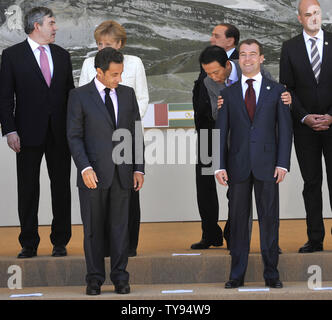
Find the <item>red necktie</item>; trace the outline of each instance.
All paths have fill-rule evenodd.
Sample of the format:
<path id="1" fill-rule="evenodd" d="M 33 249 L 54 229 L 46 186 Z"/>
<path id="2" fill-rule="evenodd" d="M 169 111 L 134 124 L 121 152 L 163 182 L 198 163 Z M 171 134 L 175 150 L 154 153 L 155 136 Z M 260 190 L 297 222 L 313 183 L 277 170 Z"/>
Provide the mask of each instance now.
<path id="1" fill-rule="evenodd" d="M 248 88 L 245 95 L 245 103 L 250 120 L 253 121 L 256 107 L 256 96 L 255 91 L 253 87 L 253 81 L 256 81 L 253 79 L 250 79 L 246 80 L 246 82 L 248 84 Z"/>

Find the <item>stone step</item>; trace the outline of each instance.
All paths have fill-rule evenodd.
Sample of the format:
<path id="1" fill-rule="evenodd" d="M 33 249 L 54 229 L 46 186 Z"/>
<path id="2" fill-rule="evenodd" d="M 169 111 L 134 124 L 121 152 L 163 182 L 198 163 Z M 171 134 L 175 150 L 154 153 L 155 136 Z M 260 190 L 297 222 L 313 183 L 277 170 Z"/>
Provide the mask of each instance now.
<path id="1" fill-rule="evenodd" d="M 140 255 L 129 259 L 128 270 L 130 274 L 130 283 L 136 285 L 206 283 L 222 283 L 228 280 L 230 268 L 230 256 L 227 250 L 201 251 L 201 255 L 195 256 L 182 255 L 173 257 L 172 254 Z M 7 288 L 10 277 L 17 277 L 21 271 L 22 288 L 33 287 L 84 286 L 86 270 L 84 256 L 70 256 L 55 258 L 48 256 L 40 256 L 29 259 L 19 259 L 11 257 L 0 257 L 0 288 Z M 323 281 L 332 281 L 332 251 L 325 251 L 310 254 L 288 253 L 281 254 L 279 260 L 279 271 L 281 280 L 287 282 L 307 282 L 312 275 L 321 275 Z M 263 282 L 263 265 L 260 253 L 251 253 L 249 257 L 249 262 L 245 279 L 246 283 L 255 282 Z M 106 258 L 106 271 L 107 279 L 105 284 L 109 284 L 109 259 Z"/>
<path id="2" fill-rule="evenodd" d="M 224 283 L 201 283 L 179 284 L 144 284 L 146 285 L 131 284 L 131 293 L 126 295 L 115 294 L 113 285 L 103 285 L 100 296 L 87 296 L 85 293 L 86 286 L 68 286 L 46 287 L 34 287 L 12 290 L 5 288 L 0 288 L 0 300 L 184 300 L 205 300 L 202 304 L 208 305 L 207 300 L 332 300 L 332 290 L 315 290 L 308 288 L 308 282 L 283 282 L 284 286 L 282 289 L 273 289 L 265 287 L 264 282 L 251 282 L 238 289 L 224 289 Z M 35 297 L 30 296 L 12 298 L 11 295 L 26 295 L 28 294 L 42 294 L 41 296 Z M 327 282 L 323 282 L 322 289 L 332 287 L 332 281 Z M 153 306 L 153 301 L 149 303 Z M 131 302 L 126 302 L 127 305 Z M 163 311 L 166 311 L 164 307 Z"/>

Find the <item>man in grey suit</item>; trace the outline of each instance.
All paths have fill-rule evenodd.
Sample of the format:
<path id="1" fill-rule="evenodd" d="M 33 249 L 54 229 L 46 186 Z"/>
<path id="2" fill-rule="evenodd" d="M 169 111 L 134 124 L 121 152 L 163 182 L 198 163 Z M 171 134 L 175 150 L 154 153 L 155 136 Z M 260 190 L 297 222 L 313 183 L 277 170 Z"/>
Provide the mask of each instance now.
<path id="1" fill-rule="evenodd" d="M 96 54 L 95 65 L 98 75 L 88 84 L 71 91 L 68 103 L 67 134 L 69 145 L 73 158 L 78 170 L 77 176 L 82 220 L 84 227 L 84 247 L 87 270 L 86 280 L 87 284 L 86 293 L 90 295 L 100 295 L 100 288 L 105 280 L 105 273 L 104 256 L 111 256 L 111 280 L 115 286 L 115 292 L 122 294 L 130 293 L 129 280 L 129 275 L 126 269 L 128 261 L 128 221 L 130 192 L 132 188 L 140 190 L 144 181 L 143 135 L 140 126 L 140 116 L 135 94 L 133 89 L 119 84 L 123 70 L 123 54 L 111 48 L 105 48 Z"/>

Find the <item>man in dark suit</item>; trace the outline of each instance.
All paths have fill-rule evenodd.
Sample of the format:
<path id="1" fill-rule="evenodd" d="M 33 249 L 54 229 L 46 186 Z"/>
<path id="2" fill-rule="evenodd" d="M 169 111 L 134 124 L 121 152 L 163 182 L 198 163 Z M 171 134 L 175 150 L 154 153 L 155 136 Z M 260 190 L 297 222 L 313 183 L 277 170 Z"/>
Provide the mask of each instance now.
<path id="1" fill-rule="evenodd" d="M 129 275 L 126 269 L 128 261 L 128 222 L 130 193 L 132 189 L 140 190 L 143 184 L 144 161 L 143 156 L 143 134 L 141 128 L 139 109 L 133 89 L 119 84 L 123 70 L 123 55 L 111 47 L 107 47 L 96 54 L 95 61 L 97 76 L 88 84 L 71 91 L 68 103 L 67 135 L 71 153 L 78 170 L 77 175 L 82 220 L 84 227 L 84 247 L 87 269 L 86 281 L 87 285 L 86 294 L 91 295 L 100 295 L 100 288 L 105 279 L 104 256 L 111 256 L 111 280 L 114 284 L 116 293 L 125 294 L 130 293 L 129 280 Z"/>
<path id="2" fill-rule="evenodd" d="M 280 100 L 281 93 L 285 90 L 283 86 L 262 76 L 260 70 L 264 57 L 260 43 L 255 40 L 244 40 L 239 47 L 239 64 L 243 73 L 240 81 L 223 90 L 224 103 L 218 114 L 216 128 L 220 130 L 220 164 L 215 176 L 219 183 L 229 187 L 230 243 L 230 252 L 232 258 L 230 280 L 225 284 L 225 288 L 236 288 L 243 285 L 248 262 L 249 246 L 249 239 L 248 222 L 252 198 L 252 191 L 254 187 L 260 230 L 261 249 L 264 265 L 264 277 L 266 285 L 275 288 L 281 288 L 282 286 L 277 268 L 278 260 L 279 201 L 278 184 L 282 182 L 290 166 L 290 158 L 292 142 L 292 127 L 290 109 Z"/>
<path id="3" fill-rule="evenodd" d="M 200 241 L 191 245 L 191 249 L 207 249 L 211 246 L 223 246 L 223 234 L 222 230 L 218 224 L 219 216 L 219 206 L 215 180 L 213 175 L 202 174 L 202 170 L 205 170 L 211 167 L 211 163 L 206 163 L 198 156 L 198 162 L 196 165 L 196 191 L 198 208 L 202 223 L 202 237 Z M 207 131 L 207 142 L 208 156 L 212 157 L 212 132 L 215 127 L 215 119 L 212 114 L 212 107 L 210 99 L 204 80 L 207 76 L 201 65 L 201 70 L 200 74 L 194 85 L 193 92 L 193 103 L 195 127 L 198 135 L 198 155 L 201 153 L 201 137 L 200 133 L 202 129 Z M 240 36 L 240 32 L 235 26 L 228 24 L 220 24 L 213 29 L 210 41 L 211 45 L 215 45 L 224 49 L 228 54 L 228 58 L 238 59 L 238 52 L 236 48 L 238 44 Z M 227 233 L 225 235 L 226 242 L 228 240 Z"/>
<path id="4" fill-rule="evenodd" d="M 306 213 L 307 231 L 308 241 L 299 249 L 299 253 L 308 253 L 323 250 L 323 242 L 325 234 L 322 212 L 322 154 L 325 158 L 330 204 L 332 209 L 332 89 L 332 48 L 332 34 L 321 29 L 321 9 L 317 0 L 306 0 L 299 3 L 298 12 L 298 18 L 303 27 L 303 33 L 285 42 L 282 47 L 280 63 L 280 82 L 286 85 L 293 95 L 292 113 L 294 125 L 294 143 L 298 161 L 304 183 L 303 195 Z"/>
<path id="5" fill-rule="evenodd" d="M 0 116 L 3 136 L 7 136 L 8 146 L 17 153 L 18 210 L 21 227 L 19 238 L 22 249 L 17 258 L 29 258 L 37 255 L 37 250 L 40 239 L 38 233 L 38 217 L 40 165 L 43 155 L 45 155 L 51 186 L 52 206 L 53 218 L 50 238 L 53 245 L 52 256 L 63 256 L 67 254 L 66 246 L 71 236 L 71 207 L 70 176 L 71 160 L 66 138 L 66 122 L 67 100 L 69 92 L 73 87 L 72 67 L 69 53 L 61 47 L 53 44 L 57 28 L 53 13 L 50 9 L 43 7 L 37 7 L 30 10 L 24 18 L 25 31 L 28 35 L 28 39 L 3 51 L 0 75 Z"/>

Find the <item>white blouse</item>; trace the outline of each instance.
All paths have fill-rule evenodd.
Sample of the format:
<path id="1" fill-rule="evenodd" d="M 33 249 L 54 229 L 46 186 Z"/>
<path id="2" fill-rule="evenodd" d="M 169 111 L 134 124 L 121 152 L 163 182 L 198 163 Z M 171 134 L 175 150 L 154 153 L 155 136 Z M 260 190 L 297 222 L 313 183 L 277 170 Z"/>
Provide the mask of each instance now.
<path id="1" fill-rule="evenodd" d="M 143 119 L 148 107 L 148 103 L 149 99 L 148 89 L 146 77 L 144 66 L 140 58 L 136 56 L 128 55 L 124 55 L 124 69 L 122 75 L 122 80 L 121 84 L 132 87 L 135 92 L 139 108 L 141 118 Z M 90 57 L 84 60 L 80 76 L 79 82 L 79 86 L 82 86 L 92 81 L 96 74 L 96 70 L 94 66 L 94 57 Z"/>

